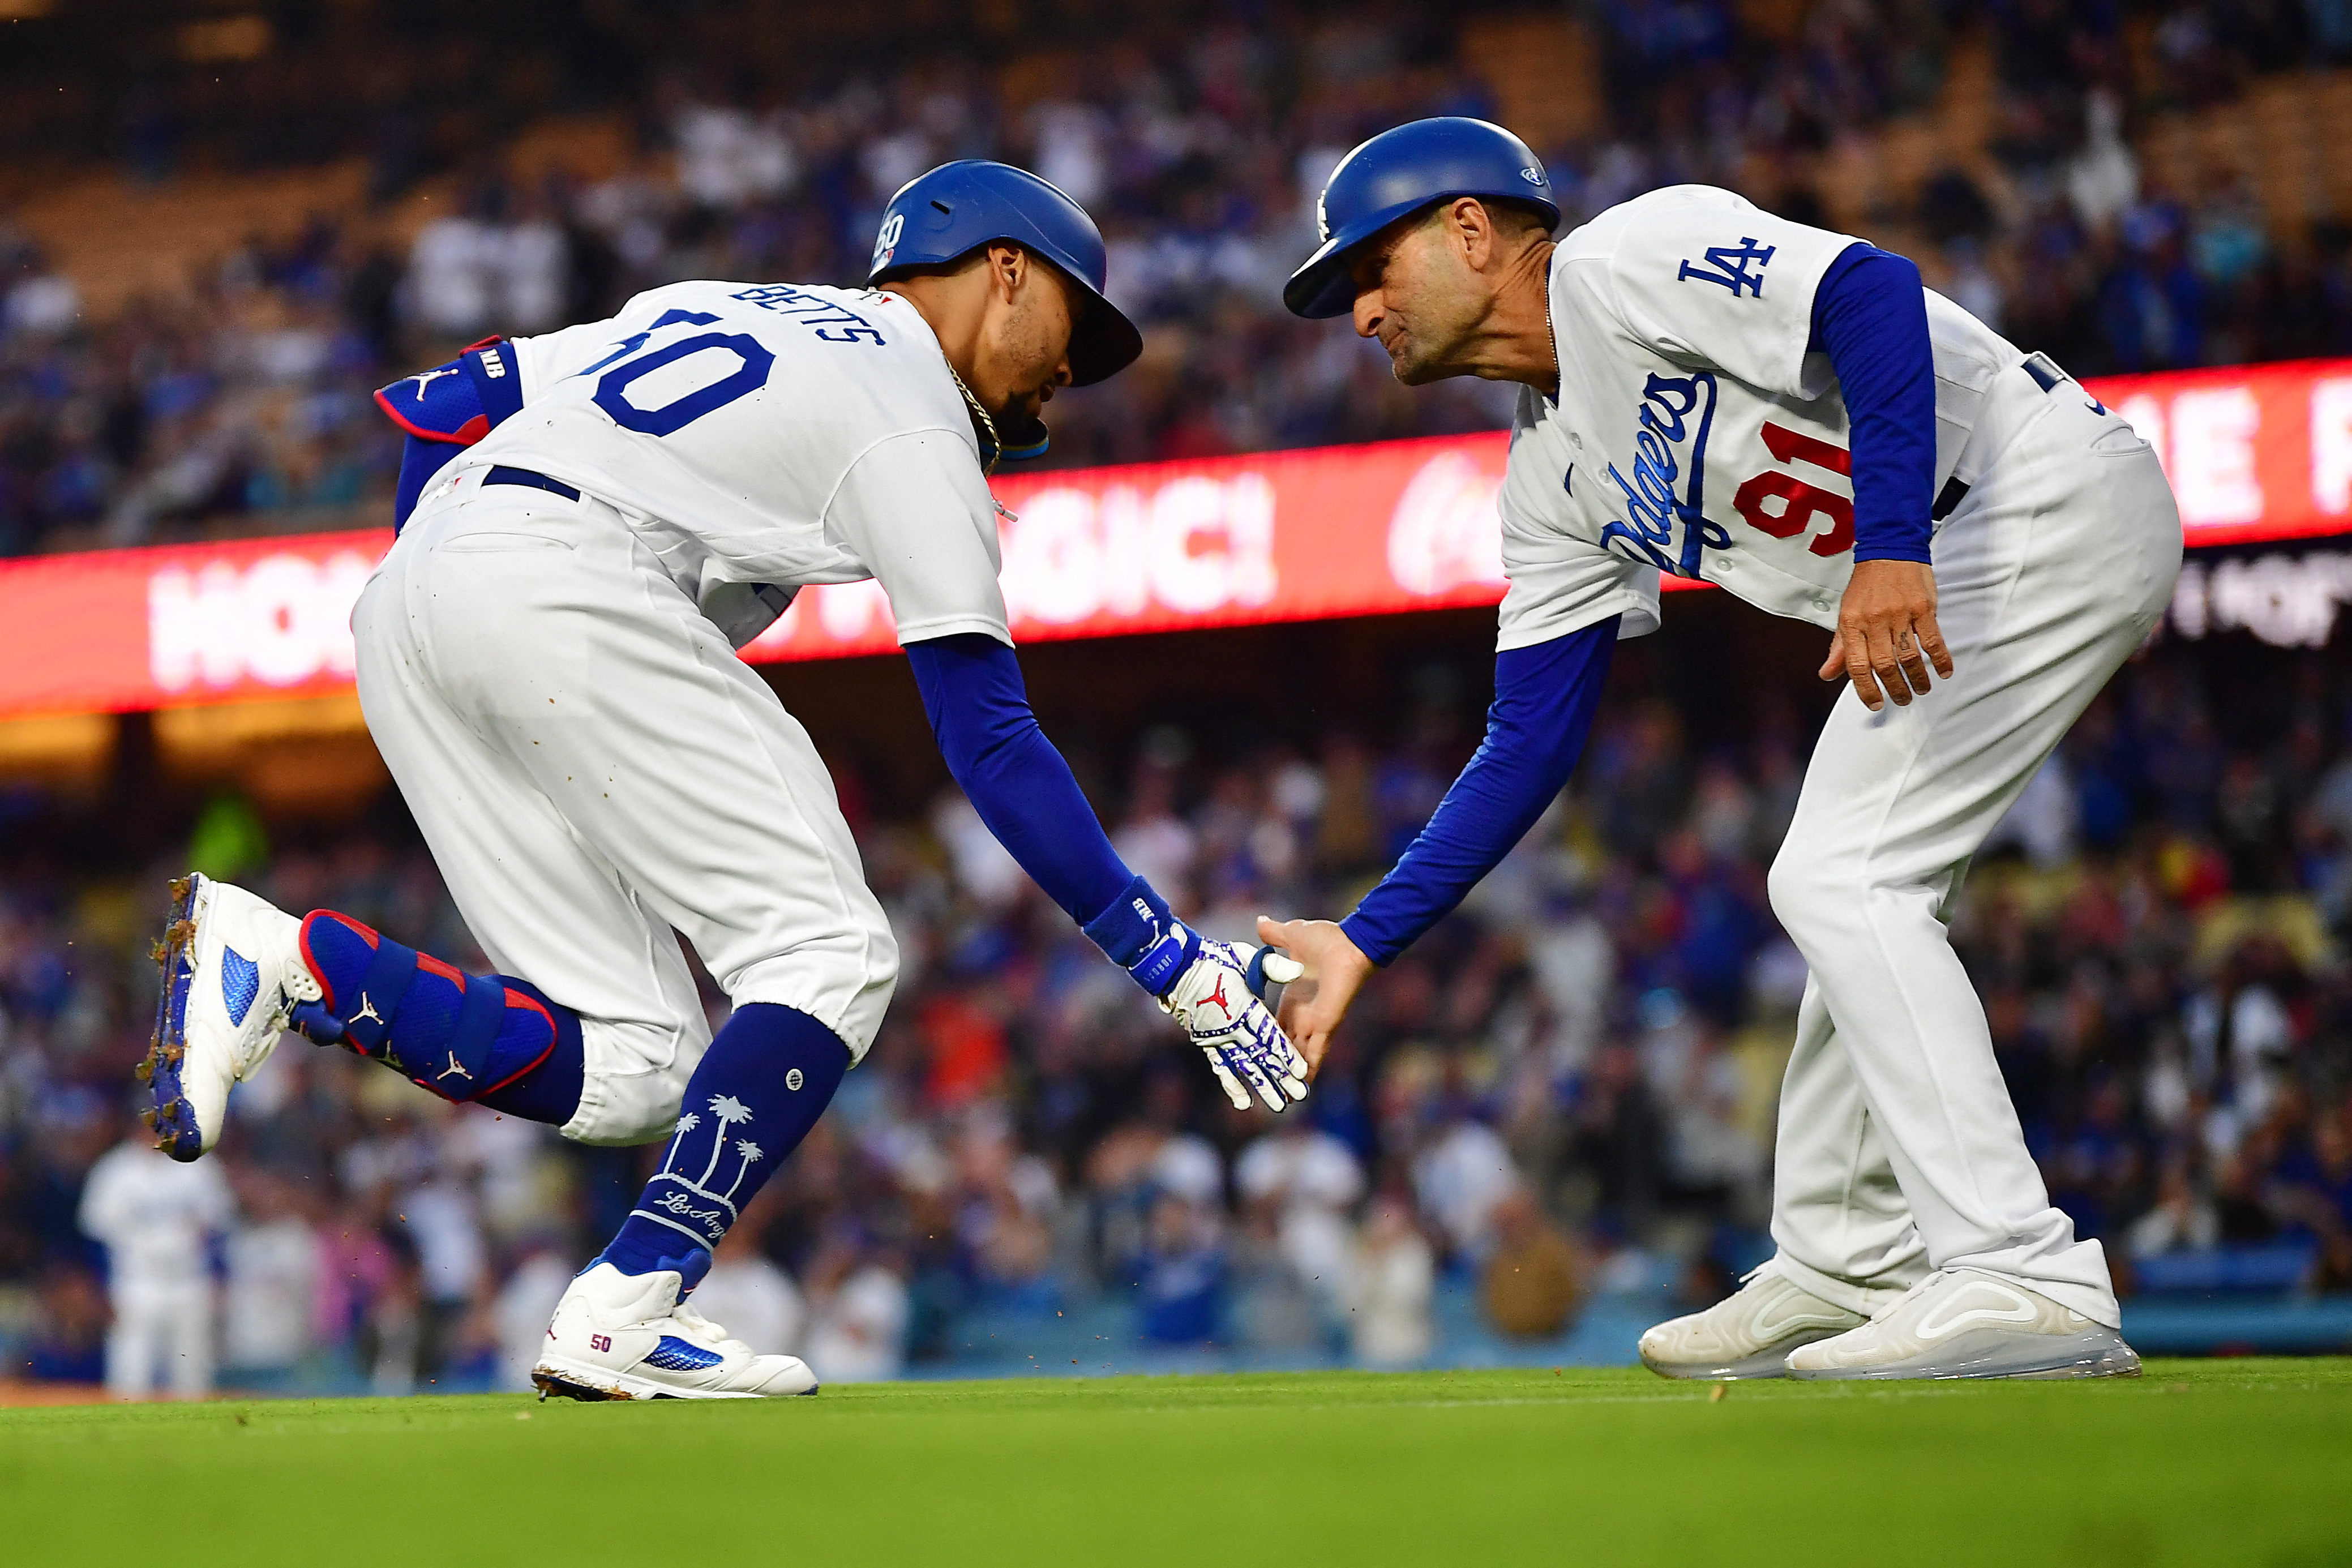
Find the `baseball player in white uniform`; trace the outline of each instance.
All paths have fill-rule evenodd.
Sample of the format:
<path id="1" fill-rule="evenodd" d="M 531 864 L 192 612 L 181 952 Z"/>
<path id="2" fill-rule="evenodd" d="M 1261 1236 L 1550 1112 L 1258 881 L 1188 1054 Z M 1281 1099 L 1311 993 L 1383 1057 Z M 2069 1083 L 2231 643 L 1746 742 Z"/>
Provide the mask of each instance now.
<path id="1" fill-rule="evenodd" d="M 746 1397 L 813 1392 L 815 1378 L 797 1358 L 751 1353 L 686 1300 L 730 1224 L 805 1134 L 875 1037 L 897 978 L 897 947 L 810 739 L 736 651 L 784 611 L 798 585 L 877 580 L 887 594 L 949 768 L 1025 869 L 1192 1035 L 1234 1103 L 1280 1109 L 1305 1094 L 1306 1068 L 1254 993 L 1287 961 L 1202 939 L 1120 861 L 1027 705 L 999 587 L 996 509 L 985 479 L 1000 456 L 1044 449 L 1040 408 L 1060 387 L 1100 381 L 1137 357 L 1138 331 L 1102 295 L 1105 247 L 1087 215 L 1047 182 L 1002 164 L 962 161 L 911 181 L 885 213 L 867 289 L 693 281 L 640 294 L 612 320 L 468 349 L 457 363 L 387 386 L 378 401 L 410 433 L 397 541 L 356 606 L 357 684 L 371 730 L 470 929 L 501 973 L 471 975 L 330 910 L 297 919 L 244 890 L 194 876 L 176 885 L 150 1079 L 160 1147 L 186 1161 L 218 1143 L 229 1092 L 291 1026 L 390 1066 L 437 1094 L 550 1122 L 585 1143 L 669 1142 L 661 1166 L 619 1233 L 564 1295 L 533 1375 L 542 1390 L 579 1397 Z M 714 1037 L 677 939 L 691 943 L 734 1007 Z"/>
<path id="2" fill-rule="evenodd" d="M 1500 610 L 1496 694 L 1485 744 L 1400 863 L 1343 922 L 1261 922 L 1260 934 L 1307 962 L 1308 978 L 1284 995 L 1283 1021 L 1315 1062 L 1364 977 L 1442 917 L 1533 823 L 1573 767 L 1614 640 L 1656 627 L 1661 572 L 1703 580 L 1832 634 L 1822 677 L 1852 684 L 1825 725 L 1769 884 L 1773 909 L 1811 966 L 1780 1107 L 1772 1230 L 1779 1251 L 1725 1301 L 1644 1333 L 1640 1356 L 1665 1376 L 1843 1378 L 2133 1374 L 2102 1249 L 2050 1202 L 1998 1070 L 1984 1013 L 1948 939 L 1944 918 L 1975 849 L 2168 603 L 2182 551 L 2178 512 L 2151 448 L 2043 355 L 2028 355 L 1920 283 L 1916 267 L 1853 238 L 1777 218 L 1722 189 L 1674 186 L 1612 207 L 1563 237 L 1542 166 L 1517 138 L 1484 121 L 1422 121 L 1368 141 L 1337 168 L 1323 195 L 1324 244 L 1285 290 L 1300 315 L 1346 315 L 1385 347 L 1406 384 L 1465 374 L 1521 384 L 1500 510 L 1508 589 Z"/>
<path id="3" fill-rule="evenodd" d="M 228 1182 L 218 1169 L 177 1165 L 140 1142 L 125 1141 L 95 1162 L 83 1186 L 78 1217 L 81 1229 L 108 1248 L 108 1293 L 112 1314 L 106 1347 L 106 1383 L 110 1395 L 143 1399 L 162 1385 L 181 1398 L 202 1398 L 213 1386 L 215 1353 L 215 1288 L 208 1260 L 209 1245 L 235 1218 L 235 1201 Z"/>

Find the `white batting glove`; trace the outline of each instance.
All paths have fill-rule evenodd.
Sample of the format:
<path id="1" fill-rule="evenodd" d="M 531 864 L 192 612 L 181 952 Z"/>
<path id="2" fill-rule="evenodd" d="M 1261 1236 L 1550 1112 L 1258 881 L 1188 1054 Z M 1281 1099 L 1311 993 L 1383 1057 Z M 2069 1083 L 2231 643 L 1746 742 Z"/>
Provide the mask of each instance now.
<path id="1" fill-rule="evenodd" d="M 1302 963 L 1279 952 L 1205 939 L 1178 920 L 1163 899 L 1139 875 L 1114 901 L 1084 927 L 1085 933 L 1181 1024 L 1206 1058 L 1235 1110 L 1249 1110 L 1252 1088 L 1270 1110 L 1280 1112 L 1307 1095 L 1307 1067 L 1261 999 L 1266 983 L 1285 984 L 1305 973 Z"/>
<path id="2" fill-rule="evenodd" d="M 1300 977 L 1305 969 L 1297 961 L 1269 948 L 1245 948 L 1220 941 L 1200 938 L 1198 954 L 1160 999 L 1160 1006 L 1175 1017 L 1202 1051 L 1234 1108 L 1245 1111 L 1251 1105 L 1250 1089 L 1271 1110 L 1278 1113 L 1307 1098 L 1308 1068 L 1258 994 L 1267 982 L 1285 984 Z"/>

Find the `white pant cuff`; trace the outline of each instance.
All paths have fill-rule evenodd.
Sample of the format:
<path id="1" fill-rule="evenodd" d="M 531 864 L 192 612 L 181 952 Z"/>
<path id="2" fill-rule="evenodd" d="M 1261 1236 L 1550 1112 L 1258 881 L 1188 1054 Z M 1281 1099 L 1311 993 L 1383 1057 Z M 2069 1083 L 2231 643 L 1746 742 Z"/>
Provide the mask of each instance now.
<path id="1" fill-rule="evenodd" d="M 1843 1309 L 1869 1317 L 1889 1305 L 1926 1276 L 1924 1268 L 1906 1277 L 1882 1277 L 1866 1281 L 1858 1281 L 1820 1271 L 1791 1258 L 1784 1249 L 1777 1253 L 1770 1266 L 1804 1290 Z"/>

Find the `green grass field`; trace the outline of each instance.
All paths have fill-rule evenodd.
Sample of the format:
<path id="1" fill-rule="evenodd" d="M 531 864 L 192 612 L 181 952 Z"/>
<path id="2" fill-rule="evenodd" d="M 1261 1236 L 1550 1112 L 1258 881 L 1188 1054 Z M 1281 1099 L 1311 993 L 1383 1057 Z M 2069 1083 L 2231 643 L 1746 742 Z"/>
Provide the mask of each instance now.
<path id="1" fill-rule="evenodd" d="M 302 1564 L 617 1563 L 1338 1563 L 2352 1564 L 2352 1360 L 2156 1362 L 2137 1383 L 1900 1385 L 1680 1385 L 1626 1370 L 1026 1381 L 846 1387 L 778 1404 L 574 1405 L 508 1396 L 0 1410 L 0 1555 L 12 1563 Z"/>

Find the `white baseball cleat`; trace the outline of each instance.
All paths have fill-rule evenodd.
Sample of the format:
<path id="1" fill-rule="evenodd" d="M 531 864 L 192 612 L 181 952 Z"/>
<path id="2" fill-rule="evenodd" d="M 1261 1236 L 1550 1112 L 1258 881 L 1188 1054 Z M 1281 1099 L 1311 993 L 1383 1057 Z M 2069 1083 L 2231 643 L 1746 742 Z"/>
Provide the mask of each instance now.
<path id="1" fill-rule="evenodd" d="M 1858 1329 L 1795 1350 L 1787 1359 L 1790 1376 L 1802 1380 L 2001 1378 L 2054 1378 L 2139 1375 L 2140 1360 L 2120 1334 L 2006 1277 L 1967 1268 L 1935 1272 Z"/>
<path id="2" fill-rule="evenodd" d="M 586 1401 L 663 1398 L 742 1399 L 815 1394 L 819 1382 L 804 1362 L 788 1355 L 755 1353 L 678 1298 L 683 1278 L 675 1269 L 632 1276 L 602 1260 L 573 1279 L 557 1308 L 531 1380 L 542 1393 Z"/>
<path id="3" fill-rule="evenodd" d="M 1643 1334 L 1637 1347 L 1642 1362 L 1654 1372 L 1664 1377 L 1716 1381 L 1786 1376 L 1788 1354 L 1795 1348 L 1840 1334 L 1865 1323 L 1864 1317 L 1810 1293 L 1784 1276 L 1769 1261 L 1743 1278 L 1741 1289 L 1708 1309 L 1656 1325 Z"/>
<path id="4" fill-rule="evenodd" d="M 295 1003 L 320 999 L 324 992 L 300 957 L 300 921 L 240 888 L 194 873 L 172 882 L 173 915 L 153 953 L 163 972 L 152 1050 L 137 1072 L 153 1097 L 149 1119 L 160 1149 L 180 1162 L 193 1161 L 219 1142 L 230 1088 L 251 1075 L 276 1047 Z"/>

